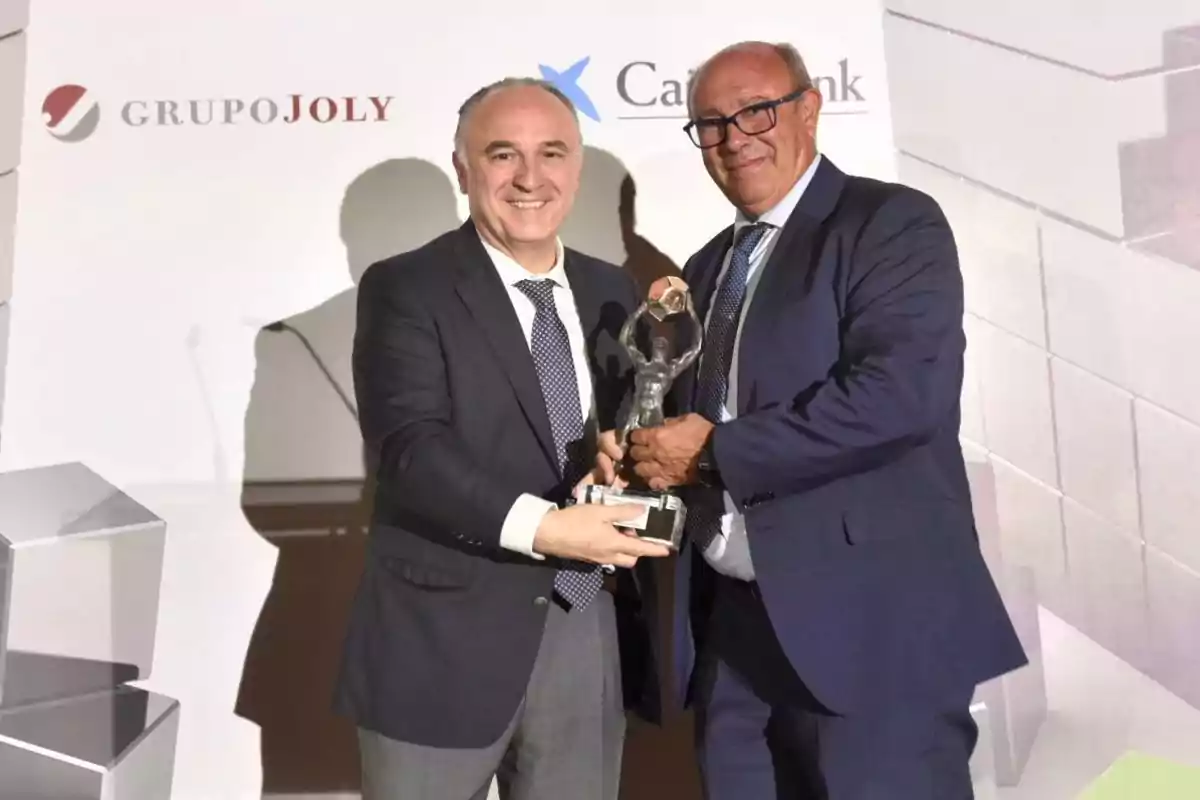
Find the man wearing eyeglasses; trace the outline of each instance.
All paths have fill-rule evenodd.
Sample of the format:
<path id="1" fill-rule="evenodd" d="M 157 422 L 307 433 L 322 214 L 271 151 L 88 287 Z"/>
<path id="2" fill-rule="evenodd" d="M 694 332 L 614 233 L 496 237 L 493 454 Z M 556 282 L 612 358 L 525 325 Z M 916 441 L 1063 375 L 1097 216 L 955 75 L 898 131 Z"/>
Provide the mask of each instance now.
<path id="1" fill-rule="evenodd" d="M 799 55 L 791 46 L 744 42 L 717 53 L 694 74 L 686 130 L 714 181 L 736 210 L 734 221 L 688 260 L 684 273 L 706 325 L 701 361 L 672 387 L 673 418 L 659 428 L 632 432 L 629 449 L 638 473 L 657 489 L 680 487 L 689 508 L 687 539 L 676 582 L 676 679 L 697 710 L 699 759 L 709 800 L 788 798 L 924 800 L 972 797 L 968 762 L 978 734 L 968 710 L 976 684 L 1024 665 L 1027 661 L 979 550 L 958 433 L 964 345 L 962 284 L 953 235 L 936 201 L 908 187 L 846 175 L 816 149 L 821 100 Z M 599 458 L 608 476 L 619 451 Z"/>

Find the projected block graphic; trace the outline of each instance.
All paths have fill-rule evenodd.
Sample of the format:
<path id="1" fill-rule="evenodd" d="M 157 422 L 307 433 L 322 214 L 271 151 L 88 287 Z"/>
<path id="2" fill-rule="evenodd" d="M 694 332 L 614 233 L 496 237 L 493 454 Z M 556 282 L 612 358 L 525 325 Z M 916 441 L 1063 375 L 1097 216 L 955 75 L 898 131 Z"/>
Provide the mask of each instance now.
<path id="1" fill-rule="evenodd" d="M 148 677 L 153 661 L 166 523 L 82 464 L 63 464 L 0 474 L 0 770 L 4 791 L 15 797 L 114 800 L 147 800 L 169 796 L 179 703 L 124 684 Z"/>
<path id="2" fill-rule="evenodd" d="M 17 207 L 18 172 L 14 170 L 0 176 L 0 304 L 7 304 L 11 297 L 13 266 L 15 251 L 15 242 Z M 0 377 L 3 373 L 3 363 L 0 363 Z"/>
<path id="3" fill-rule="evenodd" d="M 61 800 L 159 800 L 170 797 L 179 705 L 175 700 L 130 687 L 123 687 L 98 693 L 0 711 L 0 773 L 5 797 L 42 798 Z"/>
<path id="4" fill-rule="evenodd" d="M 23 30 L 29 22 L 29 5 L 28 0 L 6 0 L 0 7 L 0 36 L 2 36 Z"/>
<path id="5" fill-rule="evenodd" d="M 1185 245 L 1193 241 L 1194 204 L 1197 188 L 1195 158 L 1200 148 L 1200 61 L 1174 69 L 1162 66 L 1127 74 L 1103 75 L 949 31 L 933 23 L 890 14 L 884 20 L 896 147 L 908 154 L 1117 240 L 1172 239 L 1184 260 L 1194 263 L 1198 253 Z M 1173 37 L 1160 36 L 1161 61 L 1166 59 L 1167 42 L 1184 36 L 1181 30 Z M 1109 47 L 1118 50 L 1125 44 L 1119 37 Z"/>
<path id="6" fill-rule="evenodd" d="M 996 784 L 994 749 L 991 736 L 992 728 L 986 703 L 976 700 L 970 708 L 971 716 L 979 731 L 979 736 L 969 765 L 975 800 L 995 800 Z"/>
<path id="7" fill-rule="evenodd" d="M 972 712 L 981 731 L 973 756 L 972 772 L 977 795 L 983 798 L 988 787 L 1013 785 L 1018 782 L 1047 714 L 1047 699 L 1034 572 L 1030 568 L 1004 563 L 1004 543 L 1001 538 L 998 510 L 999 494 L 994 467 L 976 447 L 965 445 L 964 452 L 981 548 L 1030 662 L 1026 667 L 978 686 Z"/>
<path id="8" fill-rule="evenodd" d="M 956 236 L 963 273 L 968 341 L 962 438 L 993 465 L 997 522 L 979 521 L 989 537 L 989 561 L 1027 648 L 1041 653 L 1035 613 L 1039 603 L 1132 666 L 1194 704 L 1200 694 L 1200 651 L 1183 638 L 1185 609 L 1200 608 L 1200 580 L 1194 534 L 1195 478 L 1182 464 L 1200 437 L 1200 386 L 1189 366 L 1200 347 L 1200 329 L 1192 322 L 1200 299 L 1200 7 L 1175 0 L 1146 0 L 1131 14 L 1124 0 L 1095 0 L 1083 25 L 1079 4 L 1068 0 L 1016 0 L 1008 5 L 931 0 L 885 0 L 884 38 L 899 180 L 933 196 L 943 208 Z M 1017 784 L 1045 712 L 1044 683 L 1035 664 L 980 690 L 996 750 L 997 784 Z M 1172 435 L 1155 435 L 1158 423 Z M 1013 569 L 1033 570 L 1016 579 Z"/>
<path id="9" fill-rule="evenodd" d="M 979 746 L 991 747 L 993 768 L 997 785 L 1008 786 L 1018 783 L 1047 715 L 1047 699 L 1036 595 L 1032 571 L 1028 569 L 1006 569 L 1000 582 L 1001 593 L 1029 659 L 1030 665 L 981 685 L 975 696 L 987 706 L 989 730 L 986 745 L 981 738 Z"/>
<path id="10" fill-rule="evenodd" d="M 0 30 L 0 63 L 0 176 L 15 169 L 18 165 L 22 139 L 21 121 L 26 69 L 27 39 L 25 33 L 8 31 Z M 11 220 L 3 219 L 0 223 L 9 225 Z"/>

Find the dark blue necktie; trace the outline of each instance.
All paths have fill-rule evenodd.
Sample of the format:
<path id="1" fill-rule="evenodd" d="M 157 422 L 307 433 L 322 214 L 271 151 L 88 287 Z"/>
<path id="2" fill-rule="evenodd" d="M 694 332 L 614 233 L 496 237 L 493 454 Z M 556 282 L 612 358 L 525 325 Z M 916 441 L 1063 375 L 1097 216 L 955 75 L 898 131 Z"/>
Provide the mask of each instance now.
<path id="1" fill-rule="evenodd" d="M 711 303 L 711 310 L 705 333 L 695 397 L 695 410 L 714 424 L 720 424 L 727 401 L 729 374 L 737 331 L 747 287 L 751 255 L 769 228 L 764 223 L 754 223 L 738 231 L 726 273 Z M 716 492 L 704 492 L 688 504 L 695 540 L 702 549 L 706 549 L 720 530 L 720 520 L 724 509 L 722 496 Z"/>
<path id="2" fill-rule="evenodd" d="M 582 451 L 584 428 L 578 385 L 568 334 L 557 312 L 553 292 L 555 284 L 552 280 L 527 280 L 517 282 L 517 287 L 534 302 L 537 311 L 532 326 L 531 349 L 550 423 L 560 471 L 566 485 L 572 488 L 586 472 Z M 602 586 L 603 576 L 596 564 L 572 563 L 560 569 L 555 578 L 555 590 L 573 608 L 583 609 L 592 601 Z"/>

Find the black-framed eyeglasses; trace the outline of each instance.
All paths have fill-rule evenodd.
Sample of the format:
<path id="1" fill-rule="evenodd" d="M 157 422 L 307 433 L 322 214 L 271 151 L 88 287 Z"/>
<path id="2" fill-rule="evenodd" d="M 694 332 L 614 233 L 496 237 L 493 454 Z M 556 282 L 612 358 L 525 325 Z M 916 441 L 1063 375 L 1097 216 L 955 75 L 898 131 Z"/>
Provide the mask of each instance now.
<path id="1" fill-rule="evenodd" d="M 763 134 L 775 127 L 778 120 L 778 107 L 786 103 L 796 100 L 810 90 L 802 87 L 778 99 L 756 103 L 743 108 L 729 116 L 700 118 L 689 121 L 683 128 L 697 148 L 706 149 L 720 145 L 726 140 L 729 123 L 736 125 L 741 132 L 750 136 Z"/>

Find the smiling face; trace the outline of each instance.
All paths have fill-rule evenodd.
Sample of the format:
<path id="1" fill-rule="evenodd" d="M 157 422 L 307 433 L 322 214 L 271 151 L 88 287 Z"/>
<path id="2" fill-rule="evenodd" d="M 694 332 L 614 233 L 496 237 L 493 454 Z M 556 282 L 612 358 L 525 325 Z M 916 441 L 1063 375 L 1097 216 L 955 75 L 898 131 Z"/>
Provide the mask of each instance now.
<path id="1" fill-rule="evenodd" d="M 554 265 L 557 232 L 575 201 L 583 161 L 578 121 L 564 102 L 541 87 L 521 85 L 500 88 L 487 95 L 468 113 L 460 146 L 453 157 L 461 191 L 468 195 L 471 216 L 483 239 L 532 271 L 546 271 Z"/>
<path id="2" fill-rule="evenodd" d="M 777 120 L 774 128 L 756 135 L 747 135 L 732 123 L 728 124 L 724 143 L 701 151 L 705 166 L 710 176 L 733 205 L 753 219 L 779 203 L 812 162 L 816 153 L 816 130 L 821 98 L 816 89 L 811 89 L 799 98 L 776 107 Z M 770 45 L 755 44 L 736 47 L 722 52 L 705 64 L 696 79 L 691 97 L 692 120 L 731 116 L 751 105 L 781 99 L 799 88 L 784 59 Z"/>

